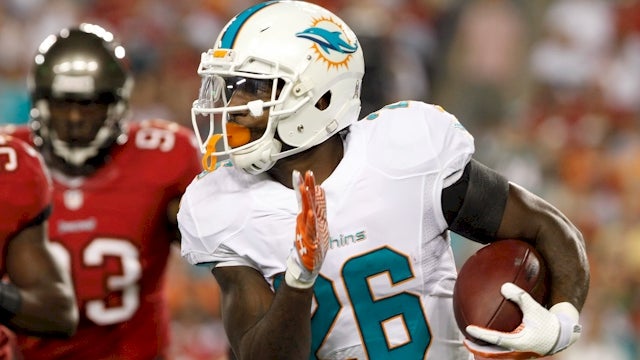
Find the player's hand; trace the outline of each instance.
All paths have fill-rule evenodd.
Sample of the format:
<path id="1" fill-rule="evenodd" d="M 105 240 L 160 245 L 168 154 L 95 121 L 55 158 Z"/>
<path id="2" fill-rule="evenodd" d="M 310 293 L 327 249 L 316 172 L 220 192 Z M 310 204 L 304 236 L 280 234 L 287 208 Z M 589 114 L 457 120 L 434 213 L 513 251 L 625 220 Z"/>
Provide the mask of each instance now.
<path id="1" fill-rule="evenodd" d="M 479 345 L 467 339 L 464 340 L 464 344 L 471 352 L 478 356 L 491 359 L 527 359 L 536 358 L 556 353 L 566 348 L 579 339 L 582 327 L 579 323 L 579 312 L 573 305 L 567 302 L 561 302 L 547 309 L 538 303 L 526 292 L 512 283 L 504 283 L 500 292 L 508 299 L 518 304 L 523 314 L 523 321 L 513 332 L 502 332 L 471 325 L 466 328 L 468 334 L 490 345 Z"/>
<path id="2" fill-rule="evenodd" d="M 316 185 L 314 176 L 311 171 L 306 171 L 304 179 L 298 171 L 294 171 L 292 175 L 292 182 L 300 210 L 296 220 L 296 229 L 294 246 L 287 260 L 287 269 L 285 273 L 285 280 L 289 286 L 300 288 L 308 288 L 313 285 L 324 260 L 329 241 L 329 236 L 326 215 L 326 204 L 325 193 L 321 186 Z"/>

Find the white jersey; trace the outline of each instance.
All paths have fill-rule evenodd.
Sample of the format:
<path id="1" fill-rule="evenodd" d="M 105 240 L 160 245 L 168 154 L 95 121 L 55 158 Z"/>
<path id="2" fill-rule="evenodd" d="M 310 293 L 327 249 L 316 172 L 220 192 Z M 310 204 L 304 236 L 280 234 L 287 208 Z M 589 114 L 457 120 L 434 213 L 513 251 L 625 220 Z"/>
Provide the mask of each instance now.
<path id="1" fill-rule="evenodd" d="M 451 301 L 456 271 L 445 219 L 441 207 L 441 190 L 459 179 L 474 150 L 473 138 L 452 115 L 438 107 L 419 102 L 402 102 L 390 105 L 352 125 L 346 138 L 344 158 L 328 179 L 321 184 L 326 193 L 330 246 L 314 288 L 311 359 L 413 359 L 445 360 L 473 359 L 462 344 L 462 337 L 455 323 Z M 294 192 L 264 175 L 248 175 L 230 166 L 223 166 L 215 171 L 201 176 L 190 185 L 184 196 L 178 216 L 182 237 L 182 254 L 190 263 L 217 266 L 245 265 L 257 269 L 274 288 L 278 286 L 286 267 L 286 260 L 293 245 L 298 207 Z"/>

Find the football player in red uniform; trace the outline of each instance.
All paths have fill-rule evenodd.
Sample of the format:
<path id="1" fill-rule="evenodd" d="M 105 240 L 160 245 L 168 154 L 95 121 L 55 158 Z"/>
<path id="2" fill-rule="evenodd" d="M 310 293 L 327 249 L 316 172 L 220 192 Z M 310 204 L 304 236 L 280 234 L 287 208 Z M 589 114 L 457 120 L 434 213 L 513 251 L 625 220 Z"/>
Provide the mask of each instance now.
<path id="1" fill-rule="evenodd" d="M 4 325 L 18 331 L 44 336 L 68 337 L 74 333 L 78 320 L 78 314 L 69 274 L 55 261 L 47 240 L 46 229 L 51 207 L 51 180 L 38 153 L 24 142 L 11 136 L 0 134 L 0 215 L 0 251 L 4 254 L 0 258 L 0 274 L 7 277 L 9 281 L 0 282 L 0 328 L 0 359 L 12 359 L 15 343 L 13 334 Z"/>
<path id="2" fill-rule="evenodd" d="M 178 239 L 176 214 L 179 200 L 186 187 L 201 170 L 198 152 L 190 129 L 163 120 L 125 121 L 133 83 L 123 47 L 114 40 L 113 34 L 96 25 L 82 24 L 77 27 L 64 29 L 46 38 L 38 49 L 29 79 L 32 104 L 30 127 L 16 130 L 16 135 L 31 139 L 43 156 L 52 173 L 54 191 L 49 233 L 57 254 L 69 266 L 79 306 L 80 320 L 76 335 L 67 340 L 41 339 L 30 337 L 18 337 L 25 359 L 159 359 L 166 355 L 169 340 L 168 313 L 163 294 L 165 269 L 173 241 Z"/>

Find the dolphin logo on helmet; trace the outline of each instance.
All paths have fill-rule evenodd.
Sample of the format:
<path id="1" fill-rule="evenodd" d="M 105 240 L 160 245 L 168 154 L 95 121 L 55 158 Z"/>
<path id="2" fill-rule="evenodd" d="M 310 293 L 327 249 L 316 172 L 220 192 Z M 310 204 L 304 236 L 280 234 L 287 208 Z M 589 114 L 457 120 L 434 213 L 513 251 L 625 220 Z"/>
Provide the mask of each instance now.
<path id="1" fill-rule="evenodd" d="M 348 33 L 340 22 L 331 17 L 321 16 L 323 17 L 316 17 L 306 29 L 295 34 L 297 38 L 308 40 L 312 42 L 312 47 L 317 56 L 317 59 L 326 63 L 328 71 L 335 67 L 336 70 L 342 67 L 349 70 L 349 64 L 353 55 L 359 50 L 359 46 L 355 36 Z"/>
<path id="2" fill-rule="evenodd" d="M 358 48 L 357 44 L 353 45 L 348 44 L 348 43 L 339 37 L 343 34 L 339 31 L 331 31 L 317 27 L 311 27 L 295 35 L 313 41 L 319 45 L 325 53 L 329 54 L 331 49 L 344 54 L 350 54 L 355 52 Z"/>

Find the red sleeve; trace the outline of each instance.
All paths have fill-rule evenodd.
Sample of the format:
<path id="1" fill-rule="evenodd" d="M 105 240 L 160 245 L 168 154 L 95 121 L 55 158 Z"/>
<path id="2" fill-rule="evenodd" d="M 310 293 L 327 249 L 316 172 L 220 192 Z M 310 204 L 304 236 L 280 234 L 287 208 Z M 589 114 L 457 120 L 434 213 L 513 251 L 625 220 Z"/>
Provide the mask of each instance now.
<path id="1" fill-rule="evenodd" d="M 195 136 L 191 130 L 183 127 L 180 127 L 176 134 L 176 151 L 182 160 L 181 168 L 179 170 L 179 174 L 177 179 L 178 191 L 181 195 L 186 189 L 189 184 L 193 181 L 194 177 L 203 171 L 200 152 L 196 144 Z"/>
<path id="2" fill-rule="evenodd" d="M 7 238 L 20 230 L 39 216 L 51 203 L 52 182 L 40 156 L 37 151 L 24 142 L 10 135 L 0 135 L 0 185 L 0 214 L 3 214 L 0 223 L 0 241 L 4 242 Z"/>

